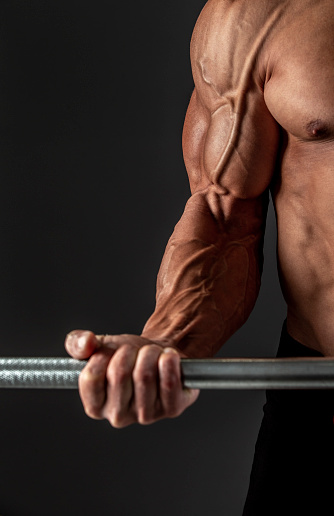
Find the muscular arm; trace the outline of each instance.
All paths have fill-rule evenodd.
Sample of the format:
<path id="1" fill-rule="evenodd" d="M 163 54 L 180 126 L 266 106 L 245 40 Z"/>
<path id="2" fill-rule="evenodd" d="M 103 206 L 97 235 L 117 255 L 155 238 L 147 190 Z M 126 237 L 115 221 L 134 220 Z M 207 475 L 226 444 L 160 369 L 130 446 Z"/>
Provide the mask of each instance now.
<path id="1" fill-rule="evenodd" d="M 239 23 L 245 23 L 245 12 L 240 20 L 230 3 L 211 0 L 200 16 L 192 38 L 191 53 L 193 74 L 196 86 L 188 108 L 183 134 L 184 157 L 191 187 L 192 195 L 186 206 L 185 211 L 168 244 L 158 277 L 156 310 L 144 328 L 144 336 L 172 343 L 189 356 L 200 357 L 212 356 L 233 333 L 245 322 L 253 307 L 259 291 L 262 266 L 262 248 L 268 197 L 268 189 L 274 169 L 278 143 L 278 127 L 264 104 L 263 91 L 265 74 L 259 59 L 263 42 L 279 14 L 274 10 L 258 32 L 236 40 L 235 35 Z M 222 31 L 223 15 L 226 27 Z"/>
<path id="2" fill-rule="evenodd" d="M 236 24 L 243 22 L 245 13 L 238 11 L 240 4 L 226 0 L 210 0 L 199 18 L 192 39 L 191 52 L 195 89 L 188 108 L 183 135 L 184 156 L 192 194 L 167 246 L 158 277 L 156 309 L 144 327 L 142 335 L 96 336 L 90 332 L 75 331 L 68 337 L 66 347 L 75 358 L 91 357 L 79 380 L 80 393 L 87 414 L 96 418 L 107 418 L 113 426 L 122 427 L 135 422 L 148 424 L 164 417 L 175 417 L 196 400 L 199 392 L 182 390 L 179 362 L 180 356 L 211 357 L 238 327 L 244 323 L 252 309 L 258 293 L 262 266 L 262 245 L 269 187 L 274 167 L 278 143 L 278 130 L 264 103 L 259 54 L 265 34 L 259 27 L 268 32 L 271 23 L 255 25 L 250 19 L 247 26 L 250 33 L 237 37 Z"/>
<path id="3" fill-rule="evenodd" d="M 253 307 L 259 290 L 262 265 L 262 245 L 267 199 L 267 195 L 253 200 L 240 200 L 225 192 L 218 185 L 211 185 L 204 189 L 195 192 L 188 201 L 183 216 L 177 225 L 167 246 L 158 277 L 156 310 L 144 328 L 143 335 L 147 338 L 176 347 L 190 357 L 212 357 L 228 338 L 245 322 Z"/>

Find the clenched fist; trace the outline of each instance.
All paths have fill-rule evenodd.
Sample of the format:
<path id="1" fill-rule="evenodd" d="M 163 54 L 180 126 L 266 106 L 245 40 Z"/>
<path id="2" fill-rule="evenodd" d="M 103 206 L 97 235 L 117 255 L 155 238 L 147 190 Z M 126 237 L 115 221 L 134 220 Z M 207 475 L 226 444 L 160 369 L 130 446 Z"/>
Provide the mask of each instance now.
<path id="1" fill-rule="evenodd" d="M 79 378 L 79 391 L 86 414 L 94 419 L 107 419 L 113 427 L 121 428 L 136 422 L 143 424 L 149 424 L 164 418 L 173 418 L 179 415 L 198 398 L 199 390 L 184 389 L 181 380 L 180 360 L 181 355 L 175 348 L 162 346 L 142 337 L 134 335 L 111 335 L 99 336 L 89 331 L 76 330 L 67 335 L 65 346 L 69 354 L 76 359 L 89 359 Z"/>

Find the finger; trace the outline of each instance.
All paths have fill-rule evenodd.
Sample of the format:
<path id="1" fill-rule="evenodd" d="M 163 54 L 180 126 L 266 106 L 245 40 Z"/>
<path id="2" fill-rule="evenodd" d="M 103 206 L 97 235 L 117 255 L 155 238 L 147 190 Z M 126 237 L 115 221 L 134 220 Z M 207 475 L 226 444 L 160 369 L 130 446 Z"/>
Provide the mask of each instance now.
<path id="1" fill-rule="evenodd" d="M 145 425 L 151 423 L 161 417 L 161 410 L 160 403 L 157 402 L 158 398 L 158 365 L 159 357 L 162 352 L 162 348 L 154 344 L 143 346 L 139 351 L 135 367 L 133 372 L 134 388 L 134 406 L 138 422 Z"/>
<path id="2" fill-rule="evenodd" d="M 159 359 L 158 368 L 159 366 L 160 390 L 160 398 L 163 412 L 165 416 L 171 418 L 179 416 L 186 408 L 196 401 L 199 395 L 199 390 L 184 389 L 182 383 L 180 361 L 180 356 L 177 351 L 172 348 L 165 348 Z"/>
<path id="3" fill-rule="evenodd" d="M 67 335 L 65 342 L 65 347 L 67 351 L 73 358 L 81 360 L 84 359 L 89 358 L 95 351 L 101 347 L 101 343 L 93 332 L 89 331 L 81 330 L 75 330 Z"/>
<path id="4" fill-rule="evenodd" d="M 103 411 L 106 399 L 106 373 L 111 357 L 111 352 L 108 350 L 103 349 L 103 350 L 96 352 L 90 359 L 86 366 L 81 373 L 79 377 L 79 392 L 86 414 L 93 419 L 103 419 L 104 416 Z"/>
<path id="5" fill-rule="evenodd" d="M 133 397 L 134 393 L 132 376 L 135 365 L 138 352 L 138 348 L 127 344 L 125 344 L 116 351 L 108 366 L 107 373 L 107 400 L 103 410 L 103 415 L 111 424 L 114 428 L 122 428 L 137 421 L 132 405 Z"/>
<path id="6" fill-rule="evenodd" d="M 113 335 L 105 334 L 103 335 L 96 335 L 96 337 L 100 343 L 104 346 L 109 347 L 116 350 L 121 346 L 125 344 L 131 344 L 131 346 L 139 348 L 143 347 L 143 345 L 148 344 L 152 344 L 152 342 L 147 339 L 141 337 L 136 335 L 129 334 L 125 334 Z"/>

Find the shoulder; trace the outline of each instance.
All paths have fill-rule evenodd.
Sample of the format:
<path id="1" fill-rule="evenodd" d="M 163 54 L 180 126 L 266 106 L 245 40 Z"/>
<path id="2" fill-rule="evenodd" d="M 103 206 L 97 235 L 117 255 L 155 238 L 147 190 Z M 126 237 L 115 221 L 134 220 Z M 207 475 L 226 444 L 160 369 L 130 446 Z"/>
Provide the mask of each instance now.
<path id="1" fill-rule="evenodd" d="M 209 0 L 203 9 L 197 21 L 193 34 L 191 44 L 191 57 L 194 80 L 197 87 L 204 82 L 212 88 L 219 97 L 225 90 L 235 90 L 245 74 L 261 73 L 259 69 L 260 58 L 263 48 L 278 24 L 284 12 L 287 2 L 280 0 Z"/>
<path id="2" fill-rule="evenodd" d="M 218 31 L 220 27 L 236 29 L 236 23 L 238 30 L 242 28 L 243 32 L 248 33 L 256 33 L 269 17 L 277 15 L 281 11 L 285 11 L 290 4 L 292 0 L 208 0 L 201 12 L 196 23 L 195 32 L 207 29 L 209 25 L 218 29 Z"/>

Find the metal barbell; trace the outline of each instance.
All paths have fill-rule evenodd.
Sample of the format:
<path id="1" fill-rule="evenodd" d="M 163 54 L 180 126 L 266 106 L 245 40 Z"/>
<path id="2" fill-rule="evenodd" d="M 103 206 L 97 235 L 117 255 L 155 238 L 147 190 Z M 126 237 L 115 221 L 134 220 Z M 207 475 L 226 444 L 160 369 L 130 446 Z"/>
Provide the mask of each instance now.
<path id="1" fill-rule="evenodd" d="M 181 359 L 181 371 L 184 387 L 188 388 L 209 389 L 310 389 L 334 389 L 334 358 L 298 358 L 225 358 L 203 359 Z M 78 376 L 87 362 L 68 358 L 22 358 L 0 358 L 0 388 L 61 389 L 78 389 Z"/>

